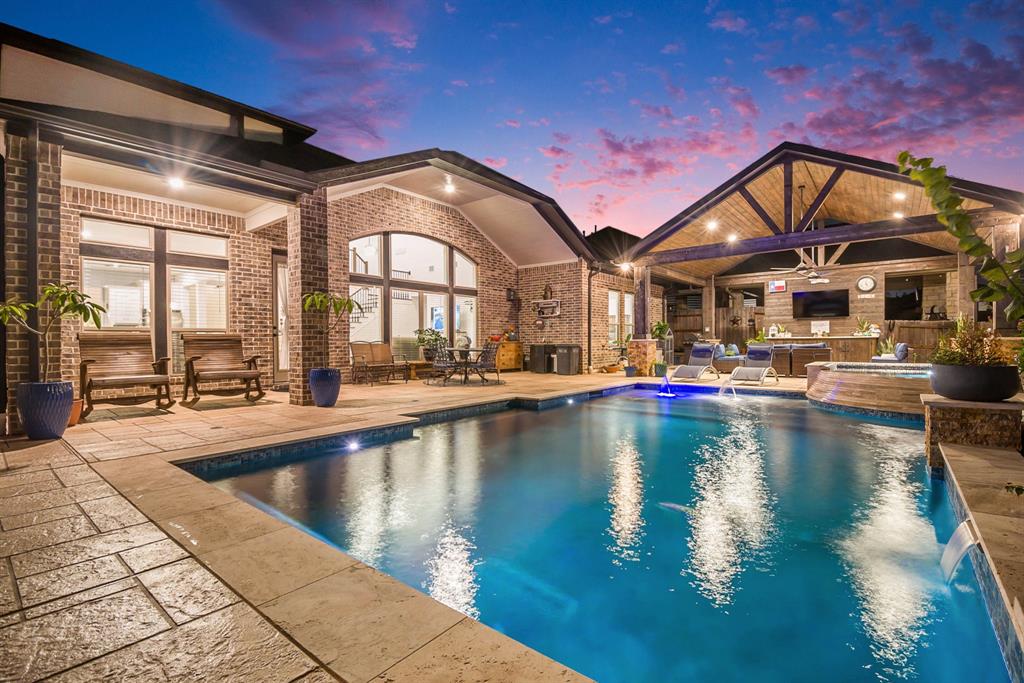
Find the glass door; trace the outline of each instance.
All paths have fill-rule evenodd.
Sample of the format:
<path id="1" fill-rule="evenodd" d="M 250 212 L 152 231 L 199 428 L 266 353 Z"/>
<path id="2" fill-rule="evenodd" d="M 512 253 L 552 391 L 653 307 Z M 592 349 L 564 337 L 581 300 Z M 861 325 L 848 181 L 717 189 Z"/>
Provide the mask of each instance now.
<path id="1" fill-rule="evenodd" d="M 287 383 L 290 365 L 289 361 L 288 318 L 288 274 L 287 259 L 285 255 L 273 254 L 274 287 L 274 362 L 273 375 L 275 384 Z"/>

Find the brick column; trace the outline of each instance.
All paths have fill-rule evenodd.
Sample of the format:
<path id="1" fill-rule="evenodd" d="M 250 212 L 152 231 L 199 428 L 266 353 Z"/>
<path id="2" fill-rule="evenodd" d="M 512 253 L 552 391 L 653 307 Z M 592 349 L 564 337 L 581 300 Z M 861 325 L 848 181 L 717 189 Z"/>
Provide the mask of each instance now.
<path id="1" fill-rule="evenodd" d="M 289 340 L 290 346 L 289 393 L 290 403 L 297 405 L 312 405 L 312 400 L 308 384 L 309 369 L 325 366 L 329 360 L 322 330 L 323 314 L 303 311 L 301 299 L 303 293 L 315 290 L 326 290 L 329 284 L 328 269 L 327 207 L 325 190 L 321 189 L 311 194 L 301 196 L 295 207 L 290 207 L 287 215 Z"/>

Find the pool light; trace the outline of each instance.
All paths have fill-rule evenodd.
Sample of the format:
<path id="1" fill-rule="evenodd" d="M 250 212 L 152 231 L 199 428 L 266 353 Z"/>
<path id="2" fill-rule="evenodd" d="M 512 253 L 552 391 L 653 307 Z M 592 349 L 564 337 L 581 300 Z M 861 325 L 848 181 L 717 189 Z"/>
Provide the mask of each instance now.
<path id="1" fill-rule="evenodd" d="M 351 440 L 347 442 L 346 448 L 349 452 L 353 452 L 359 449 L 359 442 L 356 440 Z"/>
<path id="2" fill-rule="evenodd" d="M 568 398 L 567 400 L 567 404 L 571 405 L 574 404 L 574 399 L 572 398 Z"/>

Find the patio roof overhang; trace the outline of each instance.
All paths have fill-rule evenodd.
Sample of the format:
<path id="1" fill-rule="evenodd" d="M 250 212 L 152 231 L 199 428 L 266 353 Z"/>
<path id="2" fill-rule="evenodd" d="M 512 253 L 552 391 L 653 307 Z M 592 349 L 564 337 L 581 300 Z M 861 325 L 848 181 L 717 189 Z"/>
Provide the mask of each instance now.
<path id="1" fill-rule="evenodd" d="M 953 254 L 956 250 L 956 240 L 939 223 L 921 187 L 902 174 L 892 164 L 788 142 L 783 143 L 651 233 L 632 248 L 627 257 L 635 265 L 661 268 L 707 278 L 726 271 L 754 254 L 807 249 L 862 241 L 906 238 Z M 954 186 L 965 198 L 965 207 L 972 212 L 981 228 L 1024 214 L 1024 197 L 1022 193 L 954 178 Z"/>
<path id="2" fill-rule="evenodd" d="M 594 262 L 599 260 L 571 220 L 553 199 L 457 152 L 435 149 L 429 149 L 354 164 L 310 174 L 327 188 L 327 199 L 331 200 L 385 186 L 456 208 L 515 265 L 523 267 L 570 261 L 579 258 Z"/>

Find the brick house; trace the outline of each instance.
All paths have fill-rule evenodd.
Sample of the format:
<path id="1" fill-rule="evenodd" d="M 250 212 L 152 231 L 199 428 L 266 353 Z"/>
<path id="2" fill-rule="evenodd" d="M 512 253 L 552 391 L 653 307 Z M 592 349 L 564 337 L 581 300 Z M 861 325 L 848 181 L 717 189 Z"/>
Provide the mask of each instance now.
<path id="1" fill-rule="evenodd" d="M 34 301 L 41 286 L 58 280 L 77 284 L 108 309 L 101 329 L 149 331 L 156 357 L 170 356 L 175 381 L 180 385 L 183 371 L 181 336 L 184 332 L 240 333 L 246 353 L 259 354 L 266 384 L 287 385 L 292 403 L 309 404 L 308 369 L 325 365 L 347 367 L 349 341 L 388 339 L 396 348 L 415 353 L 413 330 L 433 325 L 453 340 L 463 333 L 474 342 L 512 326 L 524 341 L 581 345 L 585 367 L 614 361 L 619 354 L 614 342 L 631 332 L 634 279 L 600 258 L 553 199 L 456 152 L 433 149 L 358 163 L 308 143 L 313 128 L 84 50 L 0 24 L 0 155 L 4 160 L 3 297 Z M 41 377 L 39 341 L 9 324 L 0 336 L 5 358 L 0 395 L 6 415 L 13 418 L 15 386 Z M 317 289 L 351 293 L 365 308 L 325 344 L 315 315 L 301 310 L 301 293 Z M 78 383 L 78 324 L 65 322 L 52 350 L 63 379 Z M 540 330 L 532 302 L 542 298 L 548 286 L 562 311 Z M 661 293 L 656 287 L 652 293 L 652 319 Z"/>

